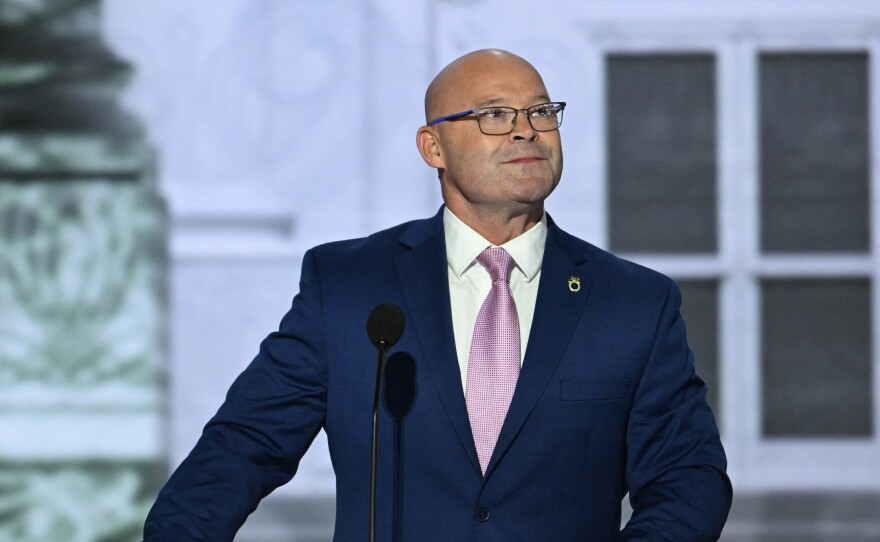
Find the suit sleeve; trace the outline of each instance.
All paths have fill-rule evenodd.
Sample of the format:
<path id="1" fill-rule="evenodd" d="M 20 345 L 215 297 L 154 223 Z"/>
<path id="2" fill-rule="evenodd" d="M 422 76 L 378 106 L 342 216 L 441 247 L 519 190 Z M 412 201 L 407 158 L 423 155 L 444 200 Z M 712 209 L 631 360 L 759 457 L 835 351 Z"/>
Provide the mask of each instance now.
<path id="1" fill-rule="evenodd" d="M 621 534 L 621 539 L 628 542 L 668 541 L 683 542 L 715 541 L 719 538 L 732 501 L 732 489 L 726 472 L 726 459 L 713 415 L 705 400 L 706 387 L 694 371 L 693 354 L 688 347 L 684 323 L 679 312 L 681 297 L 678 287 L 670 280 L 670 287 L 658 322 L 650 355 L 637 390 L 627 429 L 627 481 L 633 512 L 631 519 Z"/>
<path id="2" fill-rule="evenodd" d="M 144 536 L 146 542 L 191 540 L 216 542 L 233 540 L 235 534 L 263 497 L 292 478 L 303 455 L 323 425 L 326 411 L 326 383 L 327 377 L 319 282 L 313 253 L 309 250 L 304 257 L 299 294 L 294 298 L 291 309 L 283 318 L 278 331 L 271 334 L 262 342 L 258 355 L 233 383 L 222 406 L 206 426 L 196 446 L 178 468 L 161 491 L 146 520 Z"/>

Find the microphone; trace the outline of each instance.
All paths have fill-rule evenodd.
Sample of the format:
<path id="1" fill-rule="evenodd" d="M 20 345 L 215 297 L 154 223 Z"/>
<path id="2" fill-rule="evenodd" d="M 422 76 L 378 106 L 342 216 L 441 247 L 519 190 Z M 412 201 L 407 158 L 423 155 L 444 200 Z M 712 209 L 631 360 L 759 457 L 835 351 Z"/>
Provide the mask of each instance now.
<path id="1" fill-rule="evenodd" d="M 380 349 L 384 347 L 386 350 L 395 344 L 402 335 L 405 327 L 405 318 L 402 310 L 398 305 L 390 303 L 383 303 L 376 306 L 371 312 L 368 318 L 367 325 L 367 332 L 370 342 Z"/>
<path id="2" fill-rule="evenodd" d="M 378 414 L 380 398 L 382 375 L 385 368 L 387 350 L 396 343 L 402 335 L 405 327 L 405 321 L 402 309 L 397 305 L 390 303 L 382 303 L 373 308 L 367 320 L 367 332 L 370 342 L 377 348 L 378 360 L 372 411 L 371 465 L 370 500 L 370 522 L 369 527 L 370 535 L 369 542 L 375 542 L 376 520 L 376 494 L 378 427 Z"/>
<path id="3" fill-rule="evenodd" d="M 408 352 L 395 352 L 387 361 L 384 373 L 384 396 L 386 409 L 394 420 L 394 438 L 393 461 L 395 469 L 393 486 L 395 490 L 392 503 L 392 522 L 394 530 L 392 534 L 391 542 L 400 542 L 403 538 L 402 528 L 403 524 L 402 494 L 404 473 L 403 464 L 403 420 L 411 409 L 415 395 L 415 360 Z"/>

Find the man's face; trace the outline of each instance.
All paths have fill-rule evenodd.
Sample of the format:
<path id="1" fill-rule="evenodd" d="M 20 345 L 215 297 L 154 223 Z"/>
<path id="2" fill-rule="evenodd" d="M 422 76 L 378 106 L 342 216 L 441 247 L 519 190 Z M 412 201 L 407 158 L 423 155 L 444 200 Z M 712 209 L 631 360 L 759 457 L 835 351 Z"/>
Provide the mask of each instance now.
<path id="1" fill-rule="evenodd" d="M 562 169 L 562 151 L 559 131 L 537 132 L 530 125 L 524 111 L 519 111 L 513 132 L 506 135 L 484 135 L 474 117 L 442 122 L 436 125 L 444 172 L 441 179 L 444 198 L 449 205 L 456 200 L 474 210 L 481 208 L 514 212 L 540 205 L 558 183 Z M 529 65 L 513 60 L 500 61 L 492 59 L 486 62 L 476 62 L 466 68 L 442 99 L 443 116 L 472 108 L 498 105 L 522 109 L 533 105 L 551 101 L 541 78 Z"/>

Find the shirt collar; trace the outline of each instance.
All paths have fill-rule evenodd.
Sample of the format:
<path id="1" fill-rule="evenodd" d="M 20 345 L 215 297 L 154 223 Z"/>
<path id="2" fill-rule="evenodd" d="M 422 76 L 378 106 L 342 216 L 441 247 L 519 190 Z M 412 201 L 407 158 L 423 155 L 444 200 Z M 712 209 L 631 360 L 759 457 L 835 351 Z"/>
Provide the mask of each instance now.
<path id="1" fill-rule="evenodd" d="M 444 207 L 443 219 L 448 265 L 459 280 L 464 273 L 477 263 L 476 257 L 486 248 L 494 245 L 462 221 L 450 211 L 448 207 Z M 545 212 L 540 221 L 521 235 L 501 245 L 511 256 L 526 282 L 534 280 L 541 268 L 547 233 L 547 220 Z"/>

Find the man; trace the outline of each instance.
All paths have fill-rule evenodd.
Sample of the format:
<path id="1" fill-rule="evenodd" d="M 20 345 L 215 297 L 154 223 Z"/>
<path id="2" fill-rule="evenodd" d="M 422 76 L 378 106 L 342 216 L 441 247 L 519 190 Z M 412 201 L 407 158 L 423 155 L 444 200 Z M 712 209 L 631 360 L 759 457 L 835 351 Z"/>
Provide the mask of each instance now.
<path id="1" fill-rule="evenodd" d="M 325 428 L 337 480 L 336 541 L 366 540 L 369 520 L 370 434 L 375 352 L 364 331 L 367 316 L 378 303 L 395 302 L 406 312 L 407 330 L 393 349 L 410 353 L 417 363 L 416 397 L 406 421 L 403 448 L 403 539 L 410 541 L 698 541 L 718 539 L 732 499 L 725 458 L 703 384 L 695 374 L 679 310 L 680 292 L 669 278 L 617 258 L 560 230 L 544 212 L 543 203 L 561 178 L 562 154 L 558 125 L 565 104 L 552 102 L 538 72 L 522 58 L 500 50 L 481 50 L 463 56 L 443 69 L 426 93 L 426 125 L 418 130 L 417 144 L 424 161 L 438 170 L 445 207 L 433 218 L 404 224 L 363 239 L 321 245 L 305 254 L 300 289 L 279 329 L 262 343 L 259 354 L 237 380 L 198 443 L 162 491 L 145 525 L 145 540 L 230 540 L 262 497 L 289 480 L 318 430 Z M 391 539 L 392 437 L 387 429 L 380 436 L 378 540 Z M 620 532 L 620 501 L 628 491 L 635 513 Z"/>

